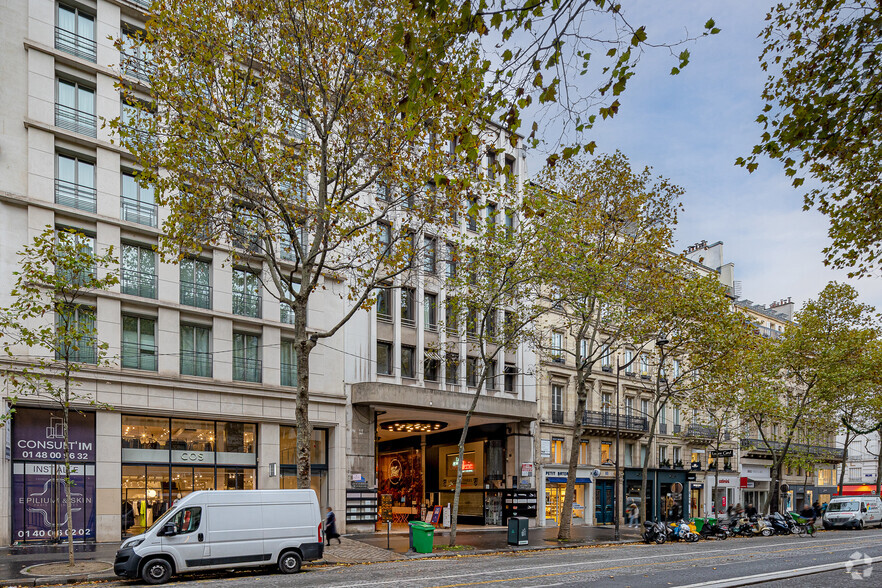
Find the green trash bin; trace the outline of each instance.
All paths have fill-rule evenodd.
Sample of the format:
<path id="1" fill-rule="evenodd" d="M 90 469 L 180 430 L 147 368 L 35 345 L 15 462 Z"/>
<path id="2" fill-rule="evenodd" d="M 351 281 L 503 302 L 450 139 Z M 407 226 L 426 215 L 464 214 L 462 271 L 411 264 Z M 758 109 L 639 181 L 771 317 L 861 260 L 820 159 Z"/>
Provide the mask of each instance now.
<path id="1" fill-rule="evenodd" d="M 420 521 L 411 521 L 409 524 L 412 536 L 412 546 L 417 553 L 432 553 L 433 547 L 434 525 Z"/>
<path id="2" fill-rule="evenodd" d="M 696 532 L 700 533 L 706 521 L 706 519 L 704 518 L 696 517 L 692 519 L 692 520 L 695 525 Z M 708 521 L 709 523 L 709 518 Z"/>

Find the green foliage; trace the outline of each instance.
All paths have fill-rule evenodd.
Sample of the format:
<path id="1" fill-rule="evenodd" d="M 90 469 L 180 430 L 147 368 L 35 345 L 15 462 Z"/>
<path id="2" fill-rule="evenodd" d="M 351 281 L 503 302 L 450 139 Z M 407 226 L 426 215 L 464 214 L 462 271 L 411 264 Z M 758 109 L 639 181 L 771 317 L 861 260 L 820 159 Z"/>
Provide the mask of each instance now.
<path id="1" fill-rule="evenodd" d="M 878 265 L 882 240 L 882 166 L 882 128 L 879 124 L 882 107 L 878 92 L 882 70 L 880 63 L 880 9 L 878 3 L 870 0 L 797 0 L 788 4 L 777 4 L 767 15 L 768 24 L 761 35 L 765 44 L 760 60 L 763 70 L 770 73 L 761 96 L 766 103 L 757 120 L 763 131 L 761 139 L 748 157 L 739 158 L 737 163 L 752 171 L 756 169 L 761 154 L 783 163 L 794 187 L 800 187 L 809 177 L 815 181 L 805 195 L 805 208 L 814 207 L 830 218 L 831 245 L 825 248 L 826 262 L 836 268 L 848 268 L 851 276 L 867 275 Z"/>

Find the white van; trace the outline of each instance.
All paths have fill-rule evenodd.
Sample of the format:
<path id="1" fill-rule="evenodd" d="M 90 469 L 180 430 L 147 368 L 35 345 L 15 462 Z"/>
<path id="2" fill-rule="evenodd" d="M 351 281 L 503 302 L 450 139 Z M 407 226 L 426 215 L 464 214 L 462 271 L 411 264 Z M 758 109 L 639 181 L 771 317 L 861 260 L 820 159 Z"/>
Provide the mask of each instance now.
<path id="1" fill-rule="evenodd" d="M 882 499 L 877 496 L 856 496 L 852 497 L 835 497 L 828 503 L 823 519 L 823 525 L 825 529 L 837 527 L 861 529 L 874 525 L 882 526 Z"/>
<path id="2" fill-rule="evenodd" d="M 321 516 L 316 493 L 312 490 L 227 490 L 193 492 L 178 501 L 144 533 L 126 540 L 117 553 L 114 565 L 115 575 L 126 578 L 141 578 L 148 584 L 163 584 L 174 574 L 203 570 L 276 565 L 283 574 L 299 572 L 302 561 L 322 559 L 324 547 Z"/>

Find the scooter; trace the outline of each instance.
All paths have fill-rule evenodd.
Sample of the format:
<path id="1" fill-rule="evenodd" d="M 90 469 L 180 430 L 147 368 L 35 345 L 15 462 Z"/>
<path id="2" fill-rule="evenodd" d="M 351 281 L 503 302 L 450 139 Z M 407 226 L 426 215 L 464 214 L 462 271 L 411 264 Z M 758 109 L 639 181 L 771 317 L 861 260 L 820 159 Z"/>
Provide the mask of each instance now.
<path id="1" fill-rule="evenodd" d="M 642 537 L 645 543 L 651 543 L 662 544 L 666 542 L 667 536 L 666 526 L 662 522 L 646 520 L 643 524 L 645 529 Z"/>
<path id="2" fill-rule="evenodd" d="M 769 515 L 768 520 L 774 534 L 779 535 L 791 535 L 795 530 L 792 528 L 793 522 L 789 517 L 784 517 L 780 512 L 776 512 Z"/>
<path id="3" fill-rule="evenodd" d="M 713 524 L 706 523 L 703 526 L 701 531 L 699 534 L 702 538 L 707 539 L 715 538 L 713 539 L 723 540 L 727 539 L 730 533 L 728 527 L 718 522 Z"/>
<path id="4" fill-rule="evenodd" d="M 757 517 L 755 523 L 758 533 L 765 537 L 772 536 L 774 533 L 772 526 L 768 523 L 764 517 Z"/>
<path id="5" fill-rule="evenodd" d="M 700 536 L 692 530 L 689 525 L 685 520 L 681 519 L 680 521 L 670 524 L 668 528 L 673 539 L 677 540 L 681 540 L 689 542 L 696 542 L 700 540 Z"/>

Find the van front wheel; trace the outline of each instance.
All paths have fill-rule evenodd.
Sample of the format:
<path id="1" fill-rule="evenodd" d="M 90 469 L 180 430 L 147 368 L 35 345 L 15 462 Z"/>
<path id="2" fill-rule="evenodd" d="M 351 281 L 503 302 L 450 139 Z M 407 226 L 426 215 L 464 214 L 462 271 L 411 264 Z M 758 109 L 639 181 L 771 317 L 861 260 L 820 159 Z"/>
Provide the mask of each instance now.
<path id="1" fill-rule="evenodd" d="M 280 556 L 278 564 L 279 569 L 282 573 L 289 574 L 296 573 L 300 571 L 302 560 L 301 556 L 297 552 L 291 551 L 287 551 Z"/>
<path id="2" fill-rule="evenodd" d="M 142 568 L 141 577 L 145 583 L 153 585 L 162 584 L 168 581 L 172 574 L 172 568 L 167 560 L 160 558 L 154 558 L 146 562 Z"/>

